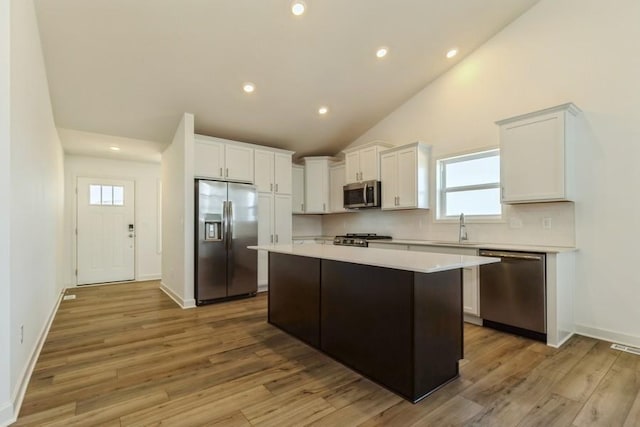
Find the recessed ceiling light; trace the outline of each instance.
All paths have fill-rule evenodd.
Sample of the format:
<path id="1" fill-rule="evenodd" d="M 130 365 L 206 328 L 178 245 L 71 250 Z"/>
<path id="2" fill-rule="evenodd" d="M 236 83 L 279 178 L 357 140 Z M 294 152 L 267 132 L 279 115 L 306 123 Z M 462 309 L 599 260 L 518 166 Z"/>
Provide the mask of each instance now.
<path id="1" fill-rule="evenodd" d="M 255 91 L 255 84 L 250 82 L 246 82 L 243 84 L 243 88 L 244 92 L 249 93 L 251 93 Z"/>
<path id="2" fill-rule="evenodd" d="M 386 56 L 388 52 L 388 48 L 386 47 L 381 47 L 376 51 L 376 55 L 378 58 L 382 58 Z"/>
<path id="3" fill-rule="evenodd" d="M 113 151 L 119 151 L 121 150 L 120 147 L 116 146 L 110 146 L 109 149 Z"/>
<path id="4" fill-rule="evenodd" d="M 446 57 L 450 59 L 457 55 L 458 51 L 459 50 L 455 49 L 456 48 L 450 50 L 446 53 Z"/>
<path id="5" fill-rule="evenodd" d="M 322 106 L 318 109 L 318 113 L 321 115 L 324 115 L 328 113 L 328 107 L 324 106 Z"/>
<path id="6" fill-rule="evenodd" d="M 305 2 L 297 0 L 299 1 L 294 1 L 291 6 L 291 11 L 294 15 L 299 16 L 303 14 L 305 11 L 306 7 Z"/>

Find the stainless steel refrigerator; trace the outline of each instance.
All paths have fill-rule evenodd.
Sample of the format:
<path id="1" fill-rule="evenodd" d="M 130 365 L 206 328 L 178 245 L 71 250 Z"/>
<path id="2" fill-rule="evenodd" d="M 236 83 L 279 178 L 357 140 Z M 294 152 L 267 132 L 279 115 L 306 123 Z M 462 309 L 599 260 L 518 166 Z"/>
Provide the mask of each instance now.
<path id="1" fill-rule="evenodd" d="M 195 180 L 195 191 L 196 234 L 195 243 L 195 294 L 196 304 L 200 305 L 243 295 L 255 295 L 257 291 L 257 251 L 247 249 L 247 245 L 257 245 L 257 213 L 258 206 L 256 189 L 253 185 L 204 180 Z"/>

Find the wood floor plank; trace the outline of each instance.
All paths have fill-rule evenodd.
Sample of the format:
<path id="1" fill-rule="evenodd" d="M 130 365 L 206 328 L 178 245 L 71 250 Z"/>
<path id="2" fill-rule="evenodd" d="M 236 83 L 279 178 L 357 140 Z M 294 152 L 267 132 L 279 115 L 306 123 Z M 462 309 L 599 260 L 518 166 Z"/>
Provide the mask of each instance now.
<path id="1" fill-rule="evenodd" d="M 617 426 L 623 425 L 640 391 L 640 357 L 628 353 L 620 352 L 611 368 L 597 386 L 574 421 L 574 425 L 579 427 L 608 425 Z"/>
<path id="2" fill-rule="evenodd" d="M 156 281 L 67 290 L 77 295 L 75 300 L 62 301 L 31 378 L 16 425 L 180 425 L 235 426 L 308 425 L 349 426 L 472 425 L 515 426 L 622 425 L 629 427 L 640 425 L 640 357 L 610 351 L 608 343 L 575 335 L 559 350 L 530 340 L 469 324 L 464 326 L 465 358 L 460 364 L 460 377 L 413 405 L 267 323 L 267 295 L 183 311 L 160 290 Z"/>
<path id="3" fill-rule="evenodd" d="M 589 398 L 599 383 L 606 374 L 613 364 L 618 355 L 616 351 L 610 349 L 610 343 L 604 342 L 598 342 L 594 346 L 566 375 L 566 376 L 557 383 L 552 392 L 576 401 L 583 402 Z"/>

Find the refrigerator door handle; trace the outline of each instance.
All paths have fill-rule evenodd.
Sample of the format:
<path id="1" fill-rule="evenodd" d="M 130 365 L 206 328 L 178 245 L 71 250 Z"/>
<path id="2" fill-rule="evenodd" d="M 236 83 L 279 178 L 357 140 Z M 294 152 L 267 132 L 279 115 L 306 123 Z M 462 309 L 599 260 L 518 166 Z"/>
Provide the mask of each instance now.
<path id="1" fill-rule="evenodd" d="M 227 248 L 231 250 L 231 243 L 233 236 L 233 205 L 231 201 L 228 201 L 227 204 L 227 224 L 228 228 L 227 233 Z"/>
<path id="2" fill-rule="evenodd" d="M 227 243 L 226 244 L 227 237 L 227 220 L 228 222 L 227 215 L 227 202 L 223 200 L 222 213 L 222 224 L 221 239 L 224 243 L 226 249 Z"/>

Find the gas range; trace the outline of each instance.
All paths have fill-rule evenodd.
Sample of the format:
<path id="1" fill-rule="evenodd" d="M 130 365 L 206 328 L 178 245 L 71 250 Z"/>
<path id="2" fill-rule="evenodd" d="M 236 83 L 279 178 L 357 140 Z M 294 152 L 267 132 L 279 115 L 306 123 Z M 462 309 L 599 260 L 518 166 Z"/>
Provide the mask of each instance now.
<path id="1" fill-rule="evenodd" d="M 346 235 L 336 236 L 333 241 L 333 245 L 355 246 L 360 247 L 368 247 L 368 241 L 375 240 L 390 240 L 393 238 L 390 236 L 381 236 L 374 233 L 347 233 Z"/>

